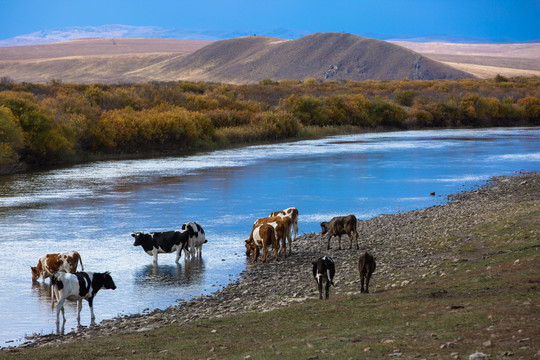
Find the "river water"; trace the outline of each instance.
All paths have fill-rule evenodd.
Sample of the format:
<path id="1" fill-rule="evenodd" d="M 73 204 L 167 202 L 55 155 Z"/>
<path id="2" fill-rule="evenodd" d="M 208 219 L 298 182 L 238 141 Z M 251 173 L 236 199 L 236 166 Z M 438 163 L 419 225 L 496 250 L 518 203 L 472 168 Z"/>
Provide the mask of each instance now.
<path id="1" fill-rule="evenodd" d="M 0 177 L 0 304 L 0 346 L 13 346 L 25 341 L 25 336 L 36 333 L 45 334 L 55 331 L 55 313 L 51 312 L 49 280 L 33 285 L 30 269 L 42 254 L 75 250 L 81 254 L 85 270 L 101 272 L 110 271 L 117 285 L 117 290 L 101 290 L 94 302 L 96 321 L 166 307 L 183 300 L 213 293 L 237 278 L 247 263 L 243 241 L 248 237 L 254 219 L 266 216 L 272 211 L 294 206 L 298 208 L 300 234 L 320 231 L 319 223 L 338 215 L 354 214 L 360 219 L 367 219 L 385 213 L 393 213 L 427 207 L 444 203 L 448 194 L 470 189 L 497 175 L 513 175 L 520 171 L 540 170 L 540 128 L 420 131 L 362 134 L 219 151 L 193 156 L 138 160 L 95 162 L 66 168 Z M 208 243 L 204 245 L 202 258 L 175 264 L 173 254 L 160 254 L 157 268 L 152 267 L 152 258 L 133 245 L 132 232 L 174 230 L 189 221 L 199 221 L 205 229 Z M 75 303 L 66 303 L 66 332 L 77 327 Z M 82 325 L 88 325 L 91 319 L 86 301 L 81 314 Z"/>

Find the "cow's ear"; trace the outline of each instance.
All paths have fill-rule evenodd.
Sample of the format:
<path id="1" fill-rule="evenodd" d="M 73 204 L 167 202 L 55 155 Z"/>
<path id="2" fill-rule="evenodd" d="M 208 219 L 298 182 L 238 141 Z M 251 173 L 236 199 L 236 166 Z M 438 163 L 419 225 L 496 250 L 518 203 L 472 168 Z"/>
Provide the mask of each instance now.
<path id="1" fill-rule="evenodd" d="M 136 233 L 132 233 L 131 235 L 132 237 L 136 237 Z"/>

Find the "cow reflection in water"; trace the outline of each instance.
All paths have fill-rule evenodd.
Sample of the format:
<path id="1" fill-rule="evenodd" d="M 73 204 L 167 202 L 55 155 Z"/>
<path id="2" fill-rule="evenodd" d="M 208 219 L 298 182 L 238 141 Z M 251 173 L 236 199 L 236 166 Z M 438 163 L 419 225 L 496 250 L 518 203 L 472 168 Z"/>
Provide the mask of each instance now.
<path id="1" fill-rule="evenodd" d="M 169 287 L 174 286 L 183 286 L 202 283 L 204 279 L 204 272 L 205 268 L 203 258 L 197 257 L 184 261 L 183 265 L 179 264 L 171 265 L 156 265 L 150 264 L 142 267 L 135 273 L 135 283 L 141 285 L 148 285 Z"/>

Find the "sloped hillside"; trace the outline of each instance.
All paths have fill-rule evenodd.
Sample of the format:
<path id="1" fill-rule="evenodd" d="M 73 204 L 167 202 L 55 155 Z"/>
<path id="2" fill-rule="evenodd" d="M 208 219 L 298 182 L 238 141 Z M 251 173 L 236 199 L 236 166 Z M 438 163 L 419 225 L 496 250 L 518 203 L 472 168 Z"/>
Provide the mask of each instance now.
<path id="1" fill-rule="evenodd" d="M 460 79 L 475 76 L 427 58 L 413 51 L 388 42 L 371 39 L 345 33 L 317 33 L 293 40 L 253 36 L 206 43 L 181 40 L 174 46 L 175 40 L 153 39 L 136 39 L 115 42 L 111 39 L 74 41 L 35 49 L 40 58 L 31 58 L 31 49 L 25 49 L 25 56 L 15 59 L 14 52 L 0 49 L 0 77 L 6 76 L 18 82 L 22 81 L 43 83 L 54 79 L 66 82 L 89 83 L 95 82 L 114 83 L 181 80 L 241 83 L 253 83 L 268 78 L 275 80 L 303 80 L 307 78 L 320 78 L 326 80 L 399 80 L 406 78 L 413 80 L 446 79 Z M 50 51 L 50 57 L 46 56 L 46 50 Z M 3 53 L 12 55 L 2 57 Z"/>
<path id="2" fill-rule="evenodd" d="M 407 77 L 412 80 L 427 79 L 457 79 L 473 77 L 471 75 L 426 58 L 412 51 L 390 43 L 343 33 L 318 33 L 295 40 L 285 40 L 261 37 L 240 38 L 215 42 L 168 66 L 171 71 L 178 71 L 179 77 L 194 80 L 201 77 L 226 82 L 253 82 L 266 78 L 277 80 L 291 79 L 320 78 L 327 80 L 349 79 L 354 80 L 399 80 Z"/>

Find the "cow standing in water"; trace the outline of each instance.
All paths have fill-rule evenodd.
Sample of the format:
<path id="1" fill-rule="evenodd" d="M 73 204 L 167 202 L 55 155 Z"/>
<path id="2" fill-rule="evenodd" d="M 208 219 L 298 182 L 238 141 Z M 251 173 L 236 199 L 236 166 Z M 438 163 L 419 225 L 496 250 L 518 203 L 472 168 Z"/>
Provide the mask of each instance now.
<path id="1" fill-rule="evenodd" d="M 37 281 L 41 276 L 44 282 L 46 278 L 50 277 L 56 273 L 59 272 L 73 273 L 77 271 L 77 267 L 80 262 L 81 270 L 84 270 L 83 264 L 79 253 L 75 251 L 70 251 L 63 253 L 52 253 L 41 256 L 36 267 L 31 266 L 32 278 L 33 281 Z"/>
<path id="2" fill-rule="evenodd" d="M 335 265 L 333 260 L 328 256 L 324 256 L 312 262 L 313 268 L 313 275 L 318 285 L 320 299 L 323 299 L 322 290 L 323 282 L 326 282 L 325 292 L 327 300 L 329 297 L 329 291 L 330 285 L 335 285 L 333 281 L 335 273 Z"/>
<path id="3" fill-rule="evenodd" d="M 185 225 L 185 230 L 146 233 L 136 232 L 131 234 L 135 239 L 133 246 L 142 246 L 143 249 L 148 255 L 153 256 L 153 264 L 157 266 L 158 253 L 172 253 L 176 252 L 176 258 L 175 262 L 178 263 L 181 256 L 182 249 L 187 249 L 190 238 L 198 236 L 198 233 L 193 226 L 188 224 L 189 225 Z"/>
<path id="4" fill-rule="evenodd" d="M 116 286 L 109 272 L 102 273 L 84 272 L 77 272 L 73 274 L 58 272 L 51 277 L 51 289 L 52 303 L 51 308 L 54 309 L 55 301 L 58 301 L 56 319 L 57 333 L 59 333 L 59 315 L 62 311 L 63 322 L 62 329 L 65 322 L 64 307 L 65 300 L 77 301 L 78 310 L 77 315 L 77 323 L 80 327 L 80 314 L 82 307 L 82 300 L 86 299 L 89 305 L 91 316 L 91 324 L 95 324 L 95 316 L 93 310 L 93 300 L 100 289 L 116 289 Z"/>
<path id="5" fill-rule="evenodd" d="M 195 231 L 197 235 L 189 238 L 187 247 L 184 247 L 184 256 L 187 258 L 193 258 L 196 252 L 199 259 L 202 254 L 202 245 L 208 242 L 205 237 L 205 233 L 201 225 L 197 222 L 190 222 L 183 225 L 182 228 L 183 231 L 187 230 L 189 226 Z"/>

